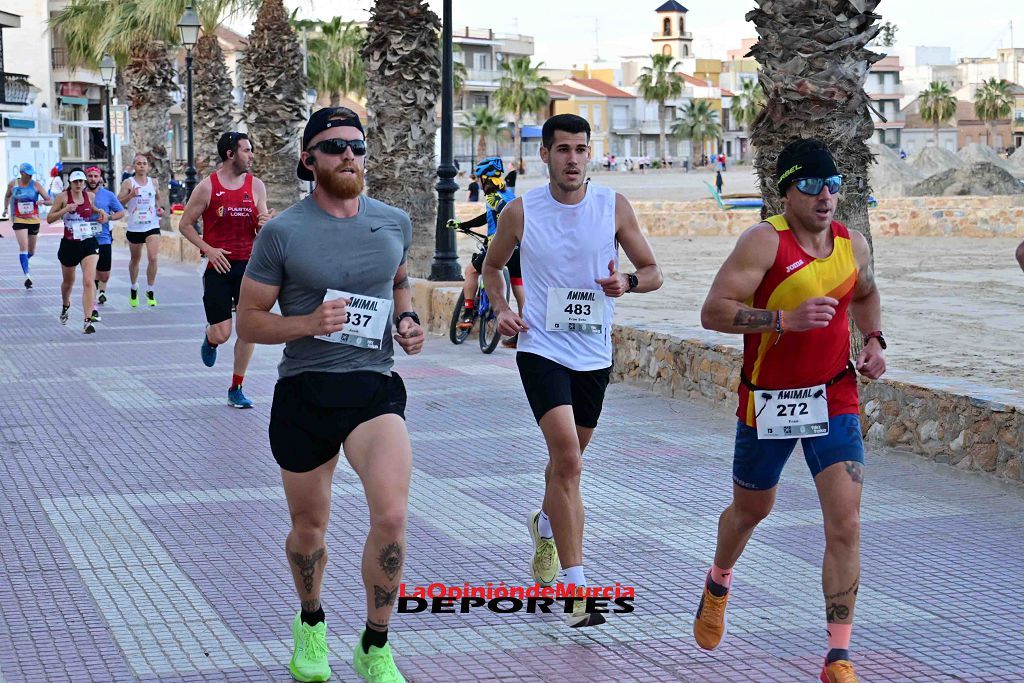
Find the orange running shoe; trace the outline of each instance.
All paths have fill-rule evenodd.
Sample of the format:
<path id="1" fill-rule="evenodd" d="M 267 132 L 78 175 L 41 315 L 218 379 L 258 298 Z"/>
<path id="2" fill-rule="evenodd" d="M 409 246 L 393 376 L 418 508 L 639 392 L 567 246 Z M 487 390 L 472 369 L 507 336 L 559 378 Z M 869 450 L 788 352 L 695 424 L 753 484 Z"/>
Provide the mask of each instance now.
<path id="1" fill-rule="evenodd" d="M 703 592 L 694 621 L 693 631 L 696 642 L 702 649 L 713 650 L 718 646 L 727 632 L 726 609 L 729 593 L 721 597 L 714 596 L 708 588 L 706 581 Z"/>
<path id="2" fill-rule="evenodd" d="M 821 683 L 859 683 L 860 680 L 856 674 L 852 662 L 845 660 L 837 660 L 829 664 L 824 665 L 820 677 Z"/>

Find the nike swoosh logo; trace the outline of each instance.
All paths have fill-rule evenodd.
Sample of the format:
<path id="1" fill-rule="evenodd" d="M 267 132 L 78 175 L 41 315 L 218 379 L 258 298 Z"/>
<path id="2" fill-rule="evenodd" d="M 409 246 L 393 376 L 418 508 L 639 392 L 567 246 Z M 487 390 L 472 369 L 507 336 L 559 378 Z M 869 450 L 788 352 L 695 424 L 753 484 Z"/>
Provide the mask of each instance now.
<path id="1" fill-rule="evenodd" d="M 370 229 L 371 233 L 374 233 L 385 227 L 388 227 L 385 225 L 380 225 L 382 226 L 371 227 Z"/>

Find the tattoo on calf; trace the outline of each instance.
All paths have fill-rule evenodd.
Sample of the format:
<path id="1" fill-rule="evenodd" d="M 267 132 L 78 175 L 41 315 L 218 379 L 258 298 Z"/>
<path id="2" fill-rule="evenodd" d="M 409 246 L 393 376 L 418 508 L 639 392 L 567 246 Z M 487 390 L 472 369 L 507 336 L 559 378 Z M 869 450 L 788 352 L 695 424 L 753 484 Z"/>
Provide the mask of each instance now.
<path id="1" fill-rule="evenodd" d="M 379 609 L 383 607 L 392 605 L 397 597 L 398 585 L 391 589 L 387 589 L 384 587 L 378 585 L 374 585 L 374 599 L 375 607 Z"/>
<path id="2" fill-rule="evenodd" d="M 301 600 L 301 607 L 302 611 L 309 613 L 318 612 L 321 606 L 321 603 L 319 598 L 315 599 L 307 600 Z"/>
<path id="3" fill-rule="evenodd" d="M 372 620 L 368 619 L 366 623 L 371 629 L 379 631 L 388 631 L 389 623 L 379 623 Z"/>
<path id="4" fill-rule="evenodd" d="M 845 464 L 846 471 L 854 483 L 863 484 L 863 466 L 858 462 L 850 461 Z"/>
<path id="5" fill-rule="evenodd" d="M 834 601 L 850 595 L 856 596 L 859 590 L 859 579 L 858 577 L 850 587 L 845 590 L 832 594 L 826 594 L 826 600 L 830 601 Z"/>
<path id="6" fill-rule="evenodd" d="M 774 319 L 774 315 L 772 311 L 763 310 L 739 309 L 734 318 L 733 324 L 738 327 L 755 328 L 770 326 Z"/>
<path id="7" fill-rule="evenodd" d="M 290 559 L 299 569 L 303 582 L 303 587 L 307 593 L 311 593 L 313 589 L 313 580 L 317 565 L 325 560 L 326 552 L 326 548 L 322 548 L 309 555 L 304 555 L 300 553 L 293 552 L 289 554 Z"/>
<path id="8" fill-rule="evenodd" d="M 387 575 L 390 580 L 394 580 L 401 571 L 403 563 L 403 554 L 401 545 L 397 543 L 390 543 L 381 550 L 379 557 L 379 565 L 382 571 Z"/>
<path id="9" fill-rule="evenodd" d="M 832 623 L 844 620 L 849 617 L 850 611 L 848 606 L 832 602 L 827 609 L 827 622 Z"/>

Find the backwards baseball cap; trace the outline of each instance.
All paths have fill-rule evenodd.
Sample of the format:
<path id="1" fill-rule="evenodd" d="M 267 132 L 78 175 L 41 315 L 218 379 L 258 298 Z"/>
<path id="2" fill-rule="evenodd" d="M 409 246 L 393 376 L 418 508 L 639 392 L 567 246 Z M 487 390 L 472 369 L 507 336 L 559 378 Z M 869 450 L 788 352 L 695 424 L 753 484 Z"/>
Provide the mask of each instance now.
<path id="1" fill-rule="evenodd" d="M 29 162 L 24 162 L 19 165 L 19 169 L 20 173 L 32 176 L 35 174 L 34 168 Z"/>
<path id="2" fill-rule="evenodd" d="M 302 150 L 307 150 L 311 141 L 317 134 L 332 128 L 347 126 L 355 128 L 365 135 L 363 127 L 358 115 L 353 111 L 345 107 L 325 107 L 314 112 L 310 117 L 303 131 Z M 297 165 L 297 178 L 308 181 L 315 180 L 312 172 L 300 159 Z"/>
<path id="3" fill-rule="evenodd" d="M 814 138 L 802 138 L 790 143 L 780 152 L 777 163 L 776 173 L 779 195 L 784 196 L 789 186 L 798 180 L 804 178 L 825 178 L 839 174 L 839 170 L 831 153 L 822 141 Z"/>
<path id="4" fill-rule="evenodd" d="M 76 169 L 77 170 L 72 171 L 69 177 L 69 182 L 73 182 L 79 180 L 84 181 L 86 180 L 86 176 L 84 172 Z"/>

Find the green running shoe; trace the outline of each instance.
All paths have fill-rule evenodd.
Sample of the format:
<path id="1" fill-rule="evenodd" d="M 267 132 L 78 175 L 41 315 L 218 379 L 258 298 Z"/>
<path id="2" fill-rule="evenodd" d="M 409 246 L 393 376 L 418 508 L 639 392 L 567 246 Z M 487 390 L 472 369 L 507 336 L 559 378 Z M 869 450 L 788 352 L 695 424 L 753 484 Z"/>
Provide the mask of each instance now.
<path id="1" fill-rule="evenodd" d="M 539 535 L 539 519 L 541 512 L 537 511 L 529 516 L 527 522 L 535 550 L 531 564 L 531 573 L 534 580 L 537 584 L 547 587 L 554 586 L 560 569 L 557 549 L 553 538 L 544 538 Z"/>
<path id="2" fill-rule="evenodd" d="M 289 666 L 290 672 L 295 680 L 305 683 L 327 681 L 331 675 L 331 671 L 328 661 L 329 652 L 326 640 L 326 623 L 322 622 L 313 627 L 301 622 L 301 612 L 296 615 L 293 623 L 294 651 Z"/>
<path id="3" fill-rule="evenodd" d="M 363 652 L 362 641 L 364 632 L 361 631 L 353 654 L 353 668 L 360 678 L 368 683 L 406 683 L 406 680 L 397 667 L 394 661 L 390 644 L 385 644 L 384 647 L 370 646 L 368 654 Z"/>
<path id="4" fill-rule="evenodd" d="M 130 295 L 129 304 L 132 308 L 136 308 L 139 304 L 138 295 L 138 289 L 130 289 Z"/>

